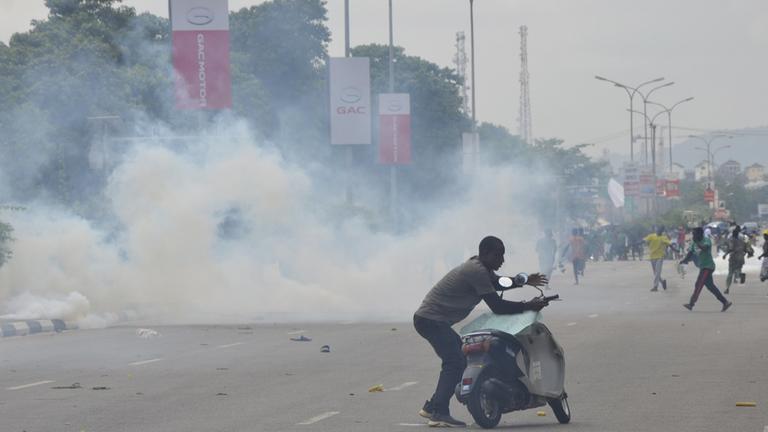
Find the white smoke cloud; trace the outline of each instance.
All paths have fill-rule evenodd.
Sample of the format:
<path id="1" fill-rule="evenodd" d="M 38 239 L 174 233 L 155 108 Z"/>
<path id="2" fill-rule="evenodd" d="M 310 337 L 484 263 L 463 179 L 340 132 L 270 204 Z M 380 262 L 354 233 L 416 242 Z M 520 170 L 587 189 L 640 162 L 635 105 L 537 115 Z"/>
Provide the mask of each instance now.
<path id="1" fill-rule="evenodd" d="M 333 222 L 327 211 L 342 194 L 325 191 L 297 166 L 288 165 L 278 154 L 259 146 L 243 122 L 233 121 L 194 141 L 182 152 L 152 143 L 139 144 L 127 154 L 111 176 L 106 192 L 116 223 L 105 229 L 65 211 L 38 205 L 10 217 L 15 229 L 14 257 L 0 272 L 0 298 L 10 299 L 0 309 L 10 317 L 79 319 L 92 327 L 113 323 L 118 313 L 137 310 L 140 315 L 160 322 L 210 322 L 340 320 L 408 320 L 429 288 L 448 270 L 474 253 L 478 241 L 489 233 L 507 240 L 507 263 L 501 272 L 536 271 L 532 244 L 538 228 L 532 215 L 526 215 L 524 201 L 531 181 L 514 169 L 478 171 L 467 195 L 459 195 L 423 227 L 404 236 L 372 231 L 362 219 Z"/>

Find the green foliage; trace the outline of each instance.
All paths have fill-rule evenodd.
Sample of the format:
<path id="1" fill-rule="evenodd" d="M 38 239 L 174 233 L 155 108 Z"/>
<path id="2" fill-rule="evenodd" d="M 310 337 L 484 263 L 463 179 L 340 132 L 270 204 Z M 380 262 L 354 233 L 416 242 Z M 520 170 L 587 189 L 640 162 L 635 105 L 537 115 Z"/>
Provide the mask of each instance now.
<path id="1" fill-rule="evenodd" d="M 0 268 L 11 259 L 13 254 L 11 249 L 10 244 L 13 240 L 12 234 L 13 230 L 12 226 L 10 224 L 0 221 Z"/>

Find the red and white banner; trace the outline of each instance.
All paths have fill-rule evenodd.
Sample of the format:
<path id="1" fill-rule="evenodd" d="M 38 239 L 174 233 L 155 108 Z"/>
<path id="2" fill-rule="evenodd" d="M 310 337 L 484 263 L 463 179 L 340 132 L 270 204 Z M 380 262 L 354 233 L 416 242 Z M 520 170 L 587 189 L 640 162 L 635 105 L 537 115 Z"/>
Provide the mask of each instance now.
<path id="1" fill-rule="evenodd" d="M 680 199 L 680 189 L 679 191 L 680 184 L 680 180 L 677 178 L 673 179 L 667 179 L 665 183 L 665 194 L 666 198 L 671 199 Z"/>
<path id="2" fill-rule="evenodd" d="M 217 109 L 230 108 L 232 103 L 229 50 L 229 25 L 228 0 L 170 0 L 173 52 L 173 63 L 175 71 L 176 106 L 180 109 Z"/>
<path id="3" fill-rule="evenodd" d="M 407 164 L 411 162 L 411 132 L 410 99 L 409 94 L 379 94 L 379 101 L 379 161 L 384 164 Z"/>
<path id="4" fill-rule="evenodd" d="M 371 144 L 371 112 L 370 79 L 370 62 L 368 57 L 349 57 L 347 58 L 329 58 L 329 65 L 330 81 L 329 85 L 330 95 L 330 124 L 331 144 L 345 145 L 350 144 Z"/>

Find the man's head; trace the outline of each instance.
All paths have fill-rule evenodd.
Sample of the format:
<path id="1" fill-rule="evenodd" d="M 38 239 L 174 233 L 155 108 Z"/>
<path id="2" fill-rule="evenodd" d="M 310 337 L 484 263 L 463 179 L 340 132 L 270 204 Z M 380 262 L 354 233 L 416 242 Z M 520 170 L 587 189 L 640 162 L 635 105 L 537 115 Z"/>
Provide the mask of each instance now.
<path id="1" fill-rule="evenodd" d="M 738 225 L 736 225 L 733 230 L 732 234 L 733 238 L 738 238 L 741 232 L 741 227 Z"/>
<path id="2" fill-rule="evenodd" d="M 692 233 L 693 241 L 698 242 L 702 240 L 704 236 L 704 229 L 700 227 L 697 227 L 692 230 Z"/>
<path id="3" fill-rule="evenodd" d="M 478 258 L 488 269 L 495 271 L 500 268 L 504 261 L 505 248 L 503 243 L 499 238 L 492 236 L 487 236 L 482 239 L 479 245 Z"/>
<path id="4" fill-rule="evenodd" d="M 661 225 L 657 227 L 656 232 L 657 235 L 662 235 L 664 233 L 665 229 L 666 228 L 662 225 Z"/>

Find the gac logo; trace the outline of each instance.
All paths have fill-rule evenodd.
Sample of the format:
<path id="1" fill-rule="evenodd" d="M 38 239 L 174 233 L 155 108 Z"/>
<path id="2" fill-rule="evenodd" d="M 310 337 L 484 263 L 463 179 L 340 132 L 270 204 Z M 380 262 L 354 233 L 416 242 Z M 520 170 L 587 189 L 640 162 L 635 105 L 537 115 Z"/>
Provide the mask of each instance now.
<path id="1" fill-rule="evenodd" d="M 190 9 L 187 13 L 186 19 L 190 24 L 200 26 L 206 25 L 210 23 L 214 20 L 214 13 L 211 9 L 204 7 L 196 7 Z"/>
<path id="2" fill-rule="evenodd" d="M 360 106 L 354 107 L 356 106 L 346 107 L 342 106 L 337 108 L 337 114 L 343 115 L 348 114 L 366 114 L 366 107 L 362 106 Z"/>
<path id="3" fill-rule="evenodd" d="M 359 102 L 362 98 L 361 90 L 356 87 L 350 86 L 351 87 L 346 87 L 341 90 L 340 100 L 345 103 L 352 104 Z"/>

